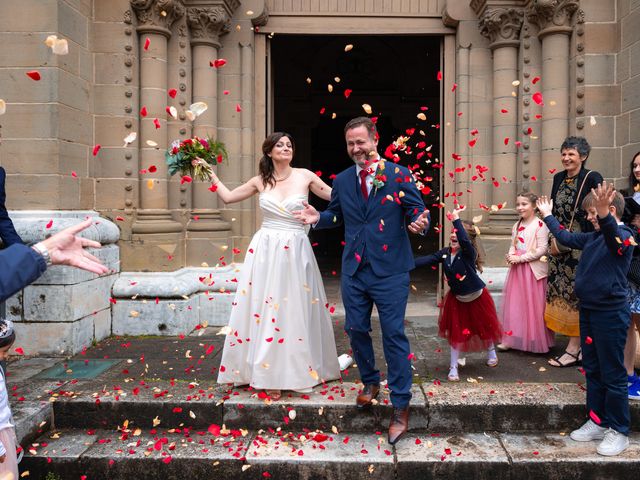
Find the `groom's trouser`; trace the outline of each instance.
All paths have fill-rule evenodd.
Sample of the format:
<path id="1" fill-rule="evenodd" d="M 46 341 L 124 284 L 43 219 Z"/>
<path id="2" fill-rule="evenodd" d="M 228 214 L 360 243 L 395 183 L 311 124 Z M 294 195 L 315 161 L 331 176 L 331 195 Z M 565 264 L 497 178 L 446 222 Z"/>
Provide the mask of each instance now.
<path id="1" fill-rule="evenodd" d="M 382 277 L 376 276 L 368 263 L 367 264 L 360 267 L 353 276 L 343 274 L 341 278 L 342 298 L 346 313 L 345 330 L 349 337 L 354 358 L 358 366 L 362 382 L 366 384 L 380 383 L 380 371 L 376 369 L 373 346 L 370 334 L 371 330 L 371 313 L 374 302 L 378 310 L 383 340 L 383 346 L 387 367 L 388 386 L 391 392 L 391 401 L 395 408 L 406 408 L 411 398 L 412 377 L 409 342 L 404 330 L 404 320 L 409 289 L 409 272 Z"/>

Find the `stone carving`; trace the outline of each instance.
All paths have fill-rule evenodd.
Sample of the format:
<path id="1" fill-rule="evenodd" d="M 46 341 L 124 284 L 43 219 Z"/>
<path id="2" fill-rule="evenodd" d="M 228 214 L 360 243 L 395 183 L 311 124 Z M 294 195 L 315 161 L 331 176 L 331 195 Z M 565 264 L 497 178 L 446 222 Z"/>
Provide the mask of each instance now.
<path id="1" fill-rule="evenodd" d="M 230 19 L 225 9 L 221 6 L 215 6 L 213 7 L 189 7 L 187 10 L 187 19 L 192 37 L 192 43 L 205 42 L 220 47 L 219 37 L 229 31 L 228 23 Z"/>
<path id="2" fill-rule="evenodd" d="M 522 9 L 508 8 L 495 9 L 487 10 L 480 20 L 480 28 L 481 34 L 490 40 L 492 45 L 506 42 L 513 43 L 518 41 L 524 18 L 524 13 Z"/>
<path id="3" fill-rule="evenodd" d="M 185 8 L 181 0 L 130 0 L 130 3 L 136 15 L 140 29 L 141 27 L 148 30 L 156 30 L 166 34 L 170 34 L 171 28 L 175 21 L 182 17 L 185 13 Z"/>
<path id="4" fill-rule="evenodd" d="M 573 15 L 579 8 L 579 0 L 534 0 L 530 8 L 528 15 L 531 20 L 542 30 L 552 27 L 570 27 Z"/>

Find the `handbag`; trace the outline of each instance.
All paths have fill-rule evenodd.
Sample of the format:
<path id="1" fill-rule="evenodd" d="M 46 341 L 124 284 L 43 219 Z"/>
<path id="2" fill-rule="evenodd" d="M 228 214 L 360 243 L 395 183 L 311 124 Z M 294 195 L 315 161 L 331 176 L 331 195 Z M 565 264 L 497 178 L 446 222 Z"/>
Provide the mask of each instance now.
<path id="1" fill-rule="evenodd" d="M 549 244 L 549 251 L 550 255 L 558 257 L 570 253 L 572 249 L 562 244 L 553 236 Z M 591 171 L 589 171 L 585 176 L 578 192 L 574 206 L 569 226 L 567 231 L 571 231 L 578 205 L 579 200 L 585 183 Z"/>

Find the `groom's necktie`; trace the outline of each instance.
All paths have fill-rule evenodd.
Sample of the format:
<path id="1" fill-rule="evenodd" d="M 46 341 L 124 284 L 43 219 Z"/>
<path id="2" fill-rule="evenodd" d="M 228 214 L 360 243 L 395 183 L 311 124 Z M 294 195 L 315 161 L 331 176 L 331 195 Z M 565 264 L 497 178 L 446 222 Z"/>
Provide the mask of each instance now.
<path id="1" fill-rule="evenodd" d="M 369 200 L 368 199 L 368 189 L 367 182 L 368 174 L 367 170 L 362 169 L 359 173 L 360 179 L 360 185 L 362 194 L 365 201 Z"/>

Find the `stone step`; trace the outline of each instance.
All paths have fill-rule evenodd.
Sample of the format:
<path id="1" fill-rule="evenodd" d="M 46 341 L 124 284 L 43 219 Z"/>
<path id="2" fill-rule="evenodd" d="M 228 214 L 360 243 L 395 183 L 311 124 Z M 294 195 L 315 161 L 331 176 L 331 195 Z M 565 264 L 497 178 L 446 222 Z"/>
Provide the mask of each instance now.
<path id="1" fill-rule="evenodd" d="M 310 394 L 287 392 L 280 401 L 272 402 L 260 397 L 261 393 L 249 389 L 237 388 L 231 390 L 218 386 L 207 389 L 181 384 L 156 383 L 153 388 L 141 389 L 129 386 L 119 390 L 95 392 L 89 390 L 69 392 L 65 386 L 60 387 L 63 392 L 53 403 L 53 414 L 56 428 L 114 428 L 126 421 L 140 428 L 149 428 L 156 418 L 166 427 L 186 426 L 196 429 L 203 429 L 214 423 L 236 429 L 275 429 L 280 428 L 338 430 L 362 433 L 386 429 L 391 411 L 388 390 L 383 388 L 377 405 L 368 410 L 358 411 L 355 406 L 355 398 L 360 388 L 360 384 L 332 382 L 324 388 L 318 387 Z M 448 433 L 471 431 L 528 432 L 543 430 L 551 432 L 567 431 L 581 424 L 585 415 L 585 395 L 581 386 L 572 384 L 478 383 L 442 384 L 436 382 L 413 386 L 410 427 L 413 432 L 438 431 Z M 632 430 L 640 430 L 640 402 L 631 402 Z"/>
<path id="2" fill-rule="evenodd" d="M 285 479 L 346 479 L 359 478 L 413 480 L 417 478 L 530 479 L 569 478 L 592 479 L 617 478 L 636 478 L 640 463 L 640 435 L 632 434 L 630 447 L 618 457 L 611 459 L 596 455 L 596 442 L 577 443 L 564 434 L 514 434 L 484 433 L 407 435 L 394 447 L 388 444 L 384 435 L 375 433 L 359 434 L 310 431 L 302 432 L 190 430 L 184 429 L 164 429 L 159 427 L 154 430 L 65 430 L 50 432 L 28 447 L 20 467 L 22 472 L 28 471 L 30 480 L 71 479 L 196 479 L 200 478 Z"/>

